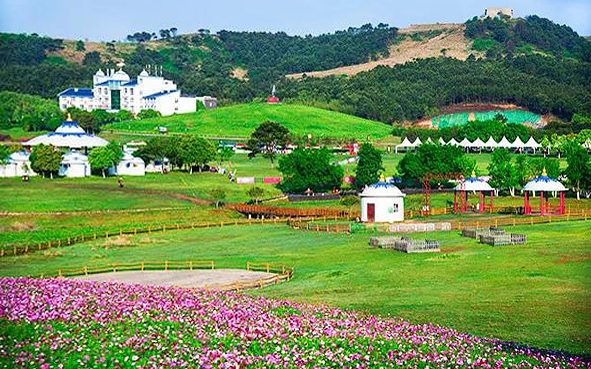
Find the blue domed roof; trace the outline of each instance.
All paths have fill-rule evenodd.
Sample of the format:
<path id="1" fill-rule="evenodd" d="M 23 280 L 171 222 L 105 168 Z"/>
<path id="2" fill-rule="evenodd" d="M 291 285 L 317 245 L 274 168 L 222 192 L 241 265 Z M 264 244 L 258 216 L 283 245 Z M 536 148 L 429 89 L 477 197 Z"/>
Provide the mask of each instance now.
<path id="1" fill-rule="evenodd" d="M 366 187 L 366 189 L 359 195 L 362 197 L 404 197 L 405 195 L 394 185 L 385 181 L 385 180 L 382 176 L 379 182 L 373 184 Z"/>
<path id="2" fill-rule="evenodd" d="M 568 191 L 565 187 L 561 182 L 556 179 L 551 178 L 547 176 L 545 168 L 542 175 L 530 181 L 523 187 L 522 191 L 534 191 L 556 192 Z"/>

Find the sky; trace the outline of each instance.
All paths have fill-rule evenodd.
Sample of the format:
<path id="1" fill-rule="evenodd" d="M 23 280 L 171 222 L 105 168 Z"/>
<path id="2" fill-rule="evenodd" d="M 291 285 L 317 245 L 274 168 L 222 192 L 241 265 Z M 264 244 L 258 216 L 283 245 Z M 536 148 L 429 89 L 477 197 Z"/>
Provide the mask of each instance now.
<path id="1" fill-rule="evenodd" d="M 591 36 L 591 0 L 461 0 L 455 1 L 413 0 L 409 1 L 385 0 L 295 0 L 289 1 L 235 0 L 0 0 L 0 32 L 33 33 L 60 38 L 85 39 L 96 41 L 125 40 L 126 35 L 139 31 L 157 32 L 164 28 L 176 27 L 180 33 L 190 33 L 202 28 L 209 29 L 213 32 L 223 29 L 241 31 L 281 31 L 299 35 L 328 33 L 368 23 L 376 25 L 382 22 L 398 27 L 403 27 L 413 24 L 463 22 L 476 15 L 481 15 L 486 7 L 513 7 L 516 16 L 537 15 L 548 18 L 559 24 L 566 24 L 583 36 Z"/>

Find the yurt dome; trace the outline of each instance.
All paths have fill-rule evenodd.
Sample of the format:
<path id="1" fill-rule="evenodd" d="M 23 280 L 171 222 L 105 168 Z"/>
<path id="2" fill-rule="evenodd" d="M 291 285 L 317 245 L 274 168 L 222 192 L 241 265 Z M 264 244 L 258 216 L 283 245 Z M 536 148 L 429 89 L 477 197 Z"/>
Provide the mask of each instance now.
<path id="1" fill-rule="evenodd" d="M 476 177 L 473 171 L 472 177 L 465 180 L 458 184 L 454 189 L 456 191 L 476 191 L 474 192 L 483 191 L 493 191 L 493 188 L 485 181 L 481 179 Z"/>
<path id="2" fill-rule="evenodd" d="M 399 190 L 395 185 L 389 183 L 384 180 L 371 185 L 366 187 L 364 191 L 360 195 L 360 197 L 405 197 L 406 195 Z"/>
<path id="3" fill-rule="evenodd" d="M 54 147 L 81 148 L 89 148 L 102 146 L 106 146 L 109 142 L 99 137 L 85 132 L 83 128 L 79 126 L 77 122 L 72 120 L 71 116 L 68 113 L 68 118 L 53 132 L 36 137 L 24 143 L 25 146 L 34 146 L 42 144 L 56 146 Z"/>
<path id="4" fill-rule="evenodd" d="M 129 75 L 127 73 L 120 69 L 111 76 L 111 80 L 122 81 L 129 81 L 130 79 Z"/>
<path id="5" fill-rule="evenodd" d="M 541 176 L 530 181 L 523 187 L 522 191 L 534 191 L 555 192 L 559 192 L 568 191 L 565 187 L 561 182 L 556 179 L 551 178 L 547 176 L 545 168 Z"/>

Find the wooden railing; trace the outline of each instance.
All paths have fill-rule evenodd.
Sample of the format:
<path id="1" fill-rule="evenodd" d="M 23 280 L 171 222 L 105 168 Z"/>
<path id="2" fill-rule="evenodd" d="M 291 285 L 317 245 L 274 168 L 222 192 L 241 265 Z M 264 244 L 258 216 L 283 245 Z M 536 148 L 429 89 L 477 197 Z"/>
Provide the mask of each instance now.
<path id="1" fill-rule="evenodd" d="M 105 273 L 112 273 L 124 271 L 146 271 L 165 270 L 163 271 L 178 270 L 215 269 L 215 261 L 153 261 L 151 262 L 143 262 L 123 264 L 115 263 L 93 266 L 86 266 L 74 268 L 63 268 L 52 272 L 41 274 L 34 277 L 38 278 L 63 277 L 69 277 Z M 281 264 L 260 263 L 248 262 L 246 268 L 249 271 L 263 271 L 275 275 L 252 281 L 242 282 L 236 282 L 220 286 L 216 286 L 216 289 L 227 291 L 239 291 L 243 290 L 261 288 L 291 280 L 294 272 L 292 267 Z"/>
<path id="2" fill-rule="evenodd" d="M 53 247 L 62 247 L 92 240 L 105 239 L 112 237 L 128 235 L 146 234 L 159 233 L 169 231 L 192 229 L 208 228 L 244 225 L 254 225 L 277 224 L 286 223 L 288 219 L 271 218 L 273 219 L 243 219 L 230 221 L 190 223 L 163 224 L 152 226 L 137 227 L 113 231 L 97 232 L 90 232 L 85 234 L 42 242 L 38 242 L 22 244 L 6 244 L 0 245 L 0 257 L 23 254 L 31 252 L 44 250 Z"/>
<path id="3" fill-rule="evenodd" d="M 352 227 L 352 223 L 344 224 L 340 224 L 336 223 L 334 224 L 330 223 L 322 224 L 311 222 L 308 220 L 293 220 L 293 219 L 288 222 L 288 224 L 291 228 L 296 229 L 310 231 L 322 232 L 331 233 L 351 233 Z"/>
<path id="4" fill-rule="evenodd" d="M 282 207 L 258 205 L 234 204 L 229 204 L 225 207 L 245 214 L 250 214 L 270 216 L 289 217 L 333 217 L 335 216 L 341 218 L 345 217 L 348 218 L 354 218 L 359 215 L 358 211 L 345 210 L 325 208 L 296 208 Z"/>

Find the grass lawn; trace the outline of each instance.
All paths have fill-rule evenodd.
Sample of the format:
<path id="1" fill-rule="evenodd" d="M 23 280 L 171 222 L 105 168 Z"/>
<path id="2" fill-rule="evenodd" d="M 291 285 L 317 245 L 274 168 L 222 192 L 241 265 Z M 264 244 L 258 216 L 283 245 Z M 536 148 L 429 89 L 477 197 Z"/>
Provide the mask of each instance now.
<path id="1" fill-rule="evenodd" d="M 112 130 L 155 133 L 158 126 L 166 126 L 169 132 L 180 133 L 189 133 L 201 135 L 238 138 L 246 138 L 264 121 L 271 120 L 283 124 L 293 135 L 304 136 L 310 134 L 314 137 L 354 138 L 365 140 L 369 134 L 374 139 L 380 139 L 390 135 L 391 127 L 383 123 L 368 120 L 349 115 L 308 106 L 293 104 L 284 104 L 274 105 L 255 103 L 237 105 L 210 110 L 201 110 L 197 112 L 154 119 L 116 123 L 107 125 L 104 130 Z"/>
<path id="2" fill-rule="evenodd" d="M 19 139 L 30 138 L 38 136 L 47 133 L 47 131 L 26 131 L 21 128 L 23 127 L 12 127 L 14 128 L 6 129 L 0 129 L 0 135 L 7 135 L 11 137 L 11 140 L 15 140 Z"/>
<path id="3" fill-rule="evenodd" d="M 122 262 L 178 260 L 215 260 L 217 266 L 244 268 L 246 261 L 279 262 L 295 266 L 295 277 L 291 282 L 249 293 L 316 303 L 325 303 L 345 308 L 385 315 L 401 316 L 413 322 L 432 322 L 466 332 L 520 342 L 545 348 L 566 350 L 579 353 L 591 353 L 591 292 L 589 282 L 591 278 L 591 236 L 588 222 L 570 222 L 508 228 L 510 232 L 526 233 L 528 237 L 528 245 L 495 248 L 481 245 L 472 239 L 462 238 L 455 232 L 430 233 L 429 238 L 440 239 L 443 253 L 439 254 L 405 254 L 367 248 L 370 233 L 344 234 L 309 233 L 280 226 L 233 227 L 172 232 L 164 234 L 130 237 L 125 245 L 110 244 L 108 248 L 104 240 L 61 248 L 57 254 L 44 252 L 0 259 L 0 274 L 7 276 L 36 274 L 70 266 Z M 426 237 L 420 234 L 412 237 Z"/>

